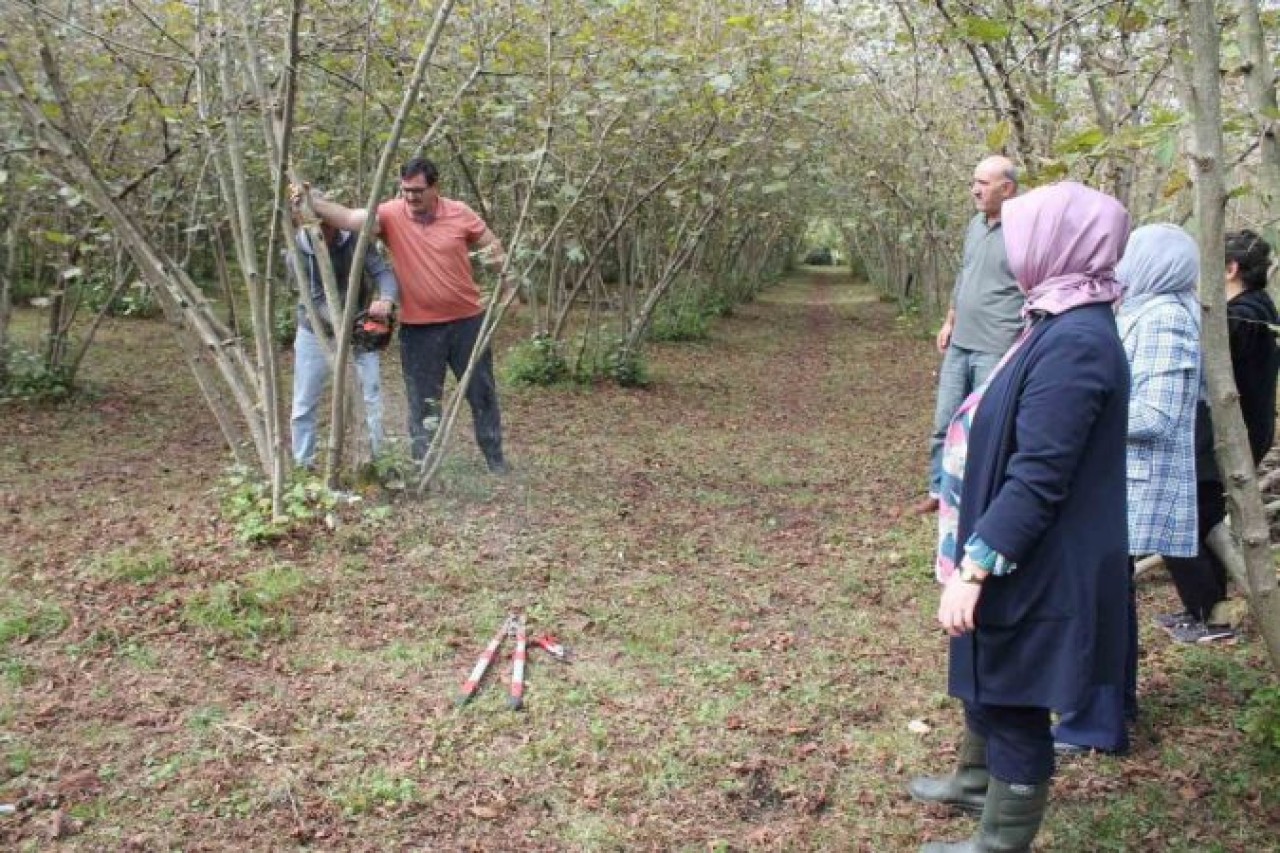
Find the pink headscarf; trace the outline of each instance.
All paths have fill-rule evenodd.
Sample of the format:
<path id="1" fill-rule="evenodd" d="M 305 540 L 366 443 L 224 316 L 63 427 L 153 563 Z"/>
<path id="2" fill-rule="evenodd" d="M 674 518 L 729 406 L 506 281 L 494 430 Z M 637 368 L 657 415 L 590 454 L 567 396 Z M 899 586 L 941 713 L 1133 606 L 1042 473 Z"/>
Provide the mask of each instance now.
<path id="1" fill-rule="evenodd" d="M 1002 227 L 1010 268 L 1027 298 L 1024 314 L 1039 310 L 1055 315 L 1083 304 L 1116 301 L 1123 292 L 1113 273 L 1124 250 L 1131 220 L 1122 204 L 1109 195 L 1074 182 L 1063 182 L 1035 189 L 1005 202 L 1001 210 Z"/>

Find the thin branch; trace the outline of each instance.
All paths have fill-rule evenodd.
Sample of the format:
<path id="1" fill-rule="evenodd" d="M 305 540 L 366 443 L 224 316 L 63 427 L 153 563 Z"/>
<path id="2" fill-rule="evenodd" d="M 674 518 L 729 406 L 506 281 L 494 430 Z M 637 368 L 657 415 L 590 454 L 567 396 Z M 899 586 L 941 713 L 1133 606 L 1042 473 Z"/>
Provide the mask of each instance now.
<path id="1" fill-rule="evenodd" d="M 160 59 L 184 65 L 194 65 L 194 59 L 175 56 L 147 50 L 131 44 L 110 38 L 99 32 L 83 26 L 55 13 L 35 0 L 19 0 L 25 5 L 38 14 L 42 15 L 62 25 L 82 33 L 106 45 L 110 45 L 118 49 L 131 52 L 154 59 Z"/>
<path id="2" fill-rule="evenodd" d="M 145 10 L 138 6 L 135 0 L 126 0 L 129 6 L 157 31 L 160 36 L 172 44 L 189 57 L 189 59 L 193 64 L 195 60 L 194 55 L 187 46 L 177 40 L 158 22 Z"/>

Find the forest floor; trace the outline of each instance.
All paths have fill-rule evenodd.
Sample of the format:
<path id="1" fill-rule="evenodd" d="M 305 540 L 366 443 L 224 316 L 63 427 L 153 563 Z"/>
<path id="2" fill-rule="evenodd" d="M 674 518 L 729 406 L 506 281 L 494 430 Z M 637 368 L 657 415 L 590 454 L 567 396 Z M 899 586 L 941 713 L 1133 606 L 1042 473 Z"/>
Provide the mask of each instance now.
<path id="1" fill-rule="evenodd" d="M 96 394 L 59 406 L 0 405 L 0 806 L 0 848 L 22 850 L 258 850 L 913 850 L 921 840 L 968 836 L 973 820 L 912 803 L 902 789 L 910 774 L 945 769 L 953 758 L 961 716 L 945 691 L 946 644 L 934 621 L 933 521 L 898 514 L 921 495 L 938 357 L 916 324 L 839 271 L 805 270 L 716 324 L 709 342 L 652 347 L 650 389 L 502 387 L 510 476 L 491 478 L 465 428 L 437 488 L 424 498 L 374 492 L 327 527 L 268 546 L 243 545 L 220 510 L 228 457 L 166 329 L 158 322 L 111 320 L 84 371 Z M 1143 714 L 1129 758 L 1087 757 L 1062 763 L 1039 850 L 1275 850 L 1280 807 L 1275 780 L 1240 730 L 1250 692 L 1268 683 L 1266 655 L 1255 635 L 1232 647 L 1178 648 L 1150 626 L 1151 615 L 1177 608 L 1168 580 L 1153 575 L 1141 584 Z M 483 646 L 512 608 L 573 647 L 568 666 L 530 650 L 525 711 L 505 709 L 510 642 L 471 705 L 458 709 L 453 700 Z M 393 434 L 403 430 L 394 351 L 384 376 Z"/>

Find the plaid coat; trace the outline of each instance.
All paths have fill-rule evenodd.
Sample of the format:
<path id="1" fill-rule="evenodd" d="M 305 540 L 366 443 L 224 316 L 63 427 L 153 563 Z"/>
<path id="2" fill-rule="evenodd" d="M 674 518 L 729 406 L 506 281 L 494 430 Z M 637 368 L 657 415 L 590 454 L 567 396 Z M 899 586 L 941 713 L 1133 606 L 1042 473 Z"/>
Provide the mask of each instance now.
<path id="1" fill-rule="evenodd" d="M 1194 442 L 1195 408 L 1200 386 L 1200 354 L 1198 326 L 1186 307 L 1173 295 L 1156 295 L 1122 305 L 1116 320 L 1131 371 L 1126 470 L 1130 554 L 1194 557 L 1198 550 Z"/>

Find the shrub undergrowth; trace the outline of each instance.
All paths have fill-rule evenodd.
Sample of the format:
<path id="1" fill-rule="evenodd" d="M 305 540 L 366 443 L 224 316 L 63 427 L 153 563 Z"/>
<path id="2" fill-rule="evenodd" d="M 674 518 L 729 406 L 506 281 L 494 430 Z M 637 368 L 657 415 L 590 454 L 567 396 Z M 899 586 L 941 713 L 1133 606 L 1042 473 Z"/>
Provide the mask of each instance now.
<path id="1" fill-rule="evenodd" d="M 93 312 L 105 311 L 109 316 L 148 319 L 159 317 L 162 309 L 150 288 L 140 281 L 113 296 L 114 283 L 105 277 L 92 279 L 86 286 L 85 292 L 86 304 Z"/>
<path id="2" fill-rule="evenodd" d="M 46 402 L 64 400 L 72 395 L 74 387 L 70 371 L 65 366 L 51 366 L 39 355 L 23 348 L 11 346 L 5 354 L 6 366 L 0 386 L 0 401 Z"/>
<path id="3" fill-rule="evenodd" d="M 621 387 L 646 387 L 650 381 L 647 362 L 641 353 L 628 349 L 623 341 L 618 341 L 605 352 L 603 367 L 604 375 Z"/>
<path id="4" fill-rule="evenodd" d="M 712 319 L 729 316 L 733 309 L 733 301 L 726 293 L 710 288 L 703 288 L 686 292 L 678 298 L 663 300 L 657 307 L 646 334 L 650 340 L 660 342 L 689 342 L 704 341 L 709 337 Z"/>
<path id="5" fill-rule="evenodd" d="M 260 543 L 273 541 L 322 519 L 337 507 L 338 498 L 316 475 L 300 470 L 294 473 L 284 491 L 281 518 L 273 518 L 270 484 L 260 476 L 244 469 L 233 469 L 223 481 L 222 507 L 225 517 L 233 523 L 238 538 L 244 542 Z"/>
<path id="6" fill-rule="evenodd" d="M 528 386 L 549 386 L 567 380 L 570 374 L 568 363 L 565 357 L 563 344 L 544 333 L 519 343 L 511 349 L 506 360 L 507 379 L 513 384 Z"/>
<path id="7" fill-rule="evenodd" d="M 290 301 L 282 300 L 276 307 L 273 313 L 272 324 L 272 336 L 277 345 L 284 348 L 292 345 L 297 332 L 297 319 L 296 306 Z"/>

